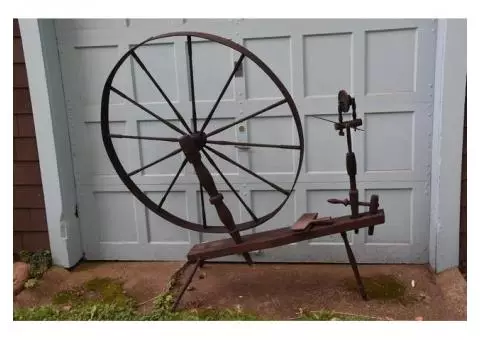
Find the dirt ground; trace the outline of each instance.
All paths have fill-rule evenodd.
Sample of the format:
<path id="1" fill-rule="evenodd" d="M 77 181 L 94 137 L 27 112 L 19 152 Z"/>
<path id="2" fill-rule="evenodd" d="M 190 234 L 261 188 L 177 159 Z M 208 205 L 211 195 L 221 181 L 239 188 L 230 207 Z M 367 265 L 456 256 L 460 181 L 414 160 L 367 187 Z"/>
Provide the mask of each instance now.
<path id="1" fill-rule="evenodd" d="M 41 305 L 50 303 L 53 297 L 56 293 L 77 287 L 82 285 L 86 282 L 95 278 L 108 278 L 117 279 L 123 282 L 123 287 L 128 295 L 134 297 L 137 302 L 141 304 L 140 311 L 145 311 L 150 309 L 152 305 L 152 299 L 162 293 L 167 287 L 169 281 L 175 273 L 183 267 L 183 262 L 86 262 L 80 264 L 71 270 L 55 267 L 50 268 L 44 275 L 37 286 L 32 289 L 25 289 L 14 297 L 14 308 L 19 307 L 28 307 Z"/>
<path id="2" fill-rule="evenodd" d="M 215 264 L 207 264 L 197 272 L 192 282 L 193 290 L 186 292 L 180 307 L 196 306 L 233 307 L 239 304 L 243 310 L 255 312 L 273 319 L 293 319 L 300 308 L 312 311 L 325 309 L 343 313 L 349 313 L 398 320 L 413 320 L 420 315 L 425 320 L 466 320 L 466 302 L 459 298 L 459 291 L 446 297 L 445 291 L 452 292 L 448 287 L 444 288 L 437 284 L 437 276 L 430 272 L 426 266 L 420 265 L 362 265 L 359 270 L 365 281 L 371 278 L 394 277 L 405 286 L 405 299 L 395 300 L 373 299 L 365 302 L 356 290 L 350 288 L 355 281 L 350 265 L 302 264 L 257 264 L 251 269 L 247 265 Z M 453 277 L 464 279 L 459 273 L 445 280 L 444 285 L 455 285 Z M 415 288 L 410 284 L 415 280 Z M 464 302 L 465 306 L 457 305 Z"/>
<path id="3" fill-rule="evenodd" d="M 179 306 L 180 309 L 193 307 L 236 308 L 240 306 L 243 310 L 252 312 L 272 320 L 286 320 L 295 318 L 300 309 L 312 311 L 327 310 L 338 312 L 397 320 L 413 320 L 420 316 L 425 320 L 466 320 L 466 281 L 456 269 L 445 274 L 435 275 L 424 265 L 361 265 L 358 270 L 367 283 L 370 279 L 389 277 L 394 278 L 406 289 L 401 299 L 372 299 L 364 302 L 355 289 L 353 273 L 349 265 L 305 264 L 255 264 L 252 268 L 245 264 L 207 263 L 195 275 L 191 285 L 192 289 L 186 292 Z M 174 273 L 180 273 L 176 287 L 176 291 L 193 267 L 188 267 L 182 271 L 183 262 L 93 262 L 80 264 L 71 271 L 54 267 L 46 273 L 37 287 L 24 290 L 14 298 L 14 307 L 47 304 L 57 292 L 78 286 L 95 277 L 107 277 L 123 280 L 125 291 L 143 305 L 141 310 L 148 311 L 151 307 L 153 298 L 165 291 Z M 412 288 L 412 279 L 416 283 Z"/>

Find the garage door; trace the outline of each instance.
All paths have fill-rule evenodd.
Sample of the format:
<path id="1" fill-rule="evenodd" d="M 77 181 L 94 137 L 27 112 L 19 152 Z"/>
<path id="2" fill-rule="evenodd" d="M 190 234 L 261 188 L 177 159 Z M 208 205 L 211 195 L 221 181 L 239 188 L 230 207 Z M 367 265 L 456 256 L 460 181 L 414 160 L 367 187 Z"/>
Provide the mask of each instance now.
<path id="1" fill-rule="evenodd" d="M 74 161 L 82 239 L 86 258 L 93 260 L 183 260 L 192 244 L 220 237 L 215 234 L 202 234 L 173 226 L 145 208 L 126 188 L 115 173 L 104 150 L 100 130 L 100 104 L 103 85 L 113 65 L 132 46 L 151 36 L 172 31 L 201 31 L 219 35 L 244 45 L 269 65 L 289 90 L 298 108 L 303 125 L 305 145 L 305 157 L 297 185 L 285 206 L 274 218 L 249 233 L 291 225 L 303 212 L 317 212 L 324 217 L 348 214 L 346 207 L 328 205 L 327 198 L 347 198 L 348 177 L 345 171 L 345 140 L 339 137 L 329 123 L 312 117 L 319 114 L 328 119 L 336 119 L 336 93 L 343 88 L 355 96 L 360 117 L 364 120 L 364 132 L 355 133 L 354 144 L 358 165 L 358 184 L 360 199 L 365 200 L 378 193 L 387 221 L 370 237 L 363 229 L 357 234 L 349 233 L 350 243 L 360 262 L 383 263 L 423 263 L 428 261 L 430 167 L 436 25 L 433 20 L 149 20 L 57 20 L 56 28 Z M 172 39 L 164 43 L 142 47 L 139 54 L 153 74 L 162 79 L 162 85 L 179 111 L 190 114 L 185 41 Z M 277 94 L 257 70 L 247 63 L 241 76 L 235 77 L 210 125 L 214 129 L 237 119 L 243 110 L 247 114 L 268 105 Z M 193 49 L 199 118 L 206 117 L 233 65 L 234 55 L 212 43 L 194 40 Z M 330 236 L 254 253 L 254 261 L 292 261 L 347 262 L 341 238 Z M 291 149 L 275 152 L 226 146 L 222 151 L 246 167 L 288 186 L 295 168 Z M 134 61 L 123 65 L 117 76 L 115 86 L 139 102 L 177 124 L 171 111 Z M 166 136 L 169 132 L 164 125 L 138 110 L 120 97 L 111 98 L 112 132 L 130 135 Z M 258 215 L 270 212 L 282 198 L 280 194 L 254 177 L 246 175 L 227 163 L 219 162 L 220 166 L 245 200 Z M 192 169 L 187 164 L 163 206 L 173 214 L 201 224 L 199 188 Z M 248 141 L 260 142 L 273 130 L 280 136 L 278 144 L 292 144 L 296 139 L 293 121 L 288 112 L 279 109 L 275 113 L 253 119 L 244 127 Z M 159 201 L 175 174 L 181 161 L 180 156 L 149 168 L 137 175 L 136 184 L 155 201 Z M 122 140 L 115 145 L 126 169 L 137 169 L 169 152 L 143 140 Z M 248 220 L 249 216 L 219 176 L 214 177 L 237 222 Z M 207 208 L 207 221 L 212 224 L 220 224 L 214 210 Z M 234 128 L 226 131 L 224 137 L 233 140 L 243 137 Z M 226 260 L 243 261 L 242 257 L 231 256 Z"/>

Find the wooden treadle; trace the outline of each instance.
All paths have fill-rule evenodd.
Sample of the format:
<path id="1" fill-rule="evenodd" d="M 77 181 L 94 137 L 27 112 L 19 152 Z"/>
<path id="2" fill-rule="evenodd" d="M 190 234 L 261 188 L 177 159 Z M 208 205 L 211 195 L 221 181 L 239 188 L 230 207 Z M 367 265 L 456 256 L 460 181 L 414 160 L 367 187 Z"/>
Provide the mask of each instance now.
<path id="1" fill-rule="evenodd" d="M 302 231 L 308 228 L 308 227 L 312 221 L 313 220 L 317 217 L 318 214 L 316 213 L 305 213 L 299 218 L 291 228 L 292 230 L 297 231 Z"/>
<path id="2" fill-rule="evenodd" d="M 384 210 L 382 209 L 375 214 L 367 213 L 361 213 L 358 218 L 353 219 L 349 216 L 334 218 L 332 223 L 328 225 L 317 225 L 312 220 L 310 229 L 303 232 L 296 231 L 289 227 L 271 230 L 263 232 L 247 235 L 242 235 L 242 243 L 236 244 L 231 238 L 202 243 L 193 246 L 187 256 L 189 261 L 205 260 L 220 257 L 236 254 L 281 246 L 323 236 L 330 235 L 379 224 L 383 224 L 385 221 Z"/>

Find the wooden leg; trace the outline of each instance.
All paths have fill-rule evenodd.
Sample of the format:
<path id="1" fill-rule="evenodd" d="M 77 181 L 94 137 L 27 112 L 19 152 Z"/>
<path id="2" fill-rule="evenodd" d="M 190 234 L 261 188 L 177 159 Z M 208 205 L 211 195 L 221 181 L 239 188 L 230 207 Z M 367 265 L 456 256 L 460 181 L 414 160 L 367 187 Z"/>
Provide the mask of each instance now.
<path id="1" fill-rule="evenodd" d="M 196 271 L 203 261 L 204 260 L 197 260 L 193 269 L 183 286 L 172 308 L 172 311 L 175 311 L 179 303 L 187 288 L 191 282 L 193 278 Z"/>
<path id="2" fill-rule="evenodd" d="M 356 260 L 349 244 L 349 243 L 346 232 L 342 232 L 341 235 L 343 239 L 346 249 L 350 264 L 354 273 L 357 284 L 361 295 L 364 300 L 367 300 L 367 296 L 359 273 L 357 265 Z"/>

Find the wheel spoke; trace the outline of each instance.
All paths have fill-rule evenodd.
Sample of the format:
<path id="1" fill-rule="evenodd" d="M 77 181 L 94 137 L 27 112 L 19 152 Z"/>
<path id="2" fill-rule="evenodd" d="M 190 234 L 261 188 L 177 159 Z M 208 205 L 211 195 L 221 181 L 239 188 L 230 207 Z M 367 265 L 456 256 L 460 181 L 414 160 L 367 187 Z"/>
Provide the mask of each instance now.
<path id="1" fill-rule="evenodd" d="M 161 208 L 173 186 L 178 178 L 181 172 L 187 163 L 187 159 L 184 159 L 179 169 L 174 178 L 170 184 L 167 190 L 161 200 L 158 206 L 158 208 Z"/>
<path id="2" fill-rule="evenodd" d="M 148 168 L 165 160 L 181 152 L 181 148 L 177 149 L 163 157 L 144 166 L 138 169 L 127 174 L 128 176 L 132 176 Z"/>
<path id="3" fill-rule="evenodd" d="M 249 115 L 239 120 L 232 123 L 226 125 L 211 132 L 207 134 L 207 137 L 209 137 L 219 133 L 225 130 L 242 122 L 252 118 L 272 109 L 283 104 L 287 102 L 286 98 L 281 100 L 271 105 L 270 105 L 263 109 Z"/>
<path id="4" fill-rule="evenodd" d="M 137 54 L 133 51 L 132 54 L 133 57 L 155 86 L 161 94 L 165 100 L 174 112 L 177 117 L 190 134 L 192 132 L 191 131 L 188 125 L 175 107 L 162 89 L 147 69 L 143 62 L 142 62 Z"/>
<path id="5" fill-rule="evenodd" d="M 211 144 L 224 145 L 244 146 L 257 147 L 275 148 L 282 149 L 300 149 L 302 148 L 298 145 L 285 145 L 277 144 L 279 145 L 271 144 L 253 143 L 235 142 L 225 141 L 211 140 L 207 140 L 207 143 Z"/>
<path id="6" fill-rule="evenodd" d="M 220 175 L 230 189 L 236 196 L 248 212 L 252 218 L 256 221 L 259 219 L 256 216 L 250 208 L 241 197 L 238 192 L 234 189 L 232 185 L 220 170 L 219 168 L 214 161 L 206 151 L 202 149 L 202 151 L 207 159 Z"/>
<path id="7" fill-rule="evenodd" d="M 193 71 L 192 50 L 192 46 L 191 35 L 187 36 L 187 46 L 189 62 L 189 71 L 190 87 L 192 106 L 192 118 L 193 128 L 194 132 L 197 132 L 197 119 L 196 114 L 195 93 L 194 86 Z"/>
<path id="8" fill-rule="evenodd" d="M 216 155 L 230 163 L 235 165 L 244 171 L 257 178 L 269 185 L 273 188 L 282 193 L 288 196 L 289 192 L 286 190 L 269 181 L 261 176 L 246 168 L 240 164 L 233 160 L 228 157 L 222 153 L 216 150 L 215 150 L 207 145 L 205 145 L 205 148 L 216 154 Z"/>
<path id="9" fill-rule="evenodd" d="M 126 135 L 118 134 L 110 134 L 110 137 L 113 138 L 124 138 L 129 139 L 148 140 L 162 141 L 175 142 L 179 142 L 179 138 L 161 137 L 141 136 Z"/>
<path id="10" fill-rule="evenodd" d="M 201 184 L 199 184 L 200 190 L 200 194 L 202 210 L 202 218 L 203 228 L 206 229 L 206 215 L 205 208 L 204 197 L 203 188 Z"/>
<path id="11" fill-rule="evenodd" d="M 138 107 L 155 118 L 162 122 L 171 128 L 185 136 L 185 132 L 184 132 L 174 125 L 163 118 L 160 117 L 147 108 L 135 101 L 125 94 L 119 90 L 112 86 L 111 85 L 111 90 L 134 105 Z"/>
<path id="12" fill-rule="evenodd" d="M 238 60 L 233 70 L 228 79 L 215 103 L 206 119 L 203 124 L 200 131 L 203 132 L 205 128 L 206 128 L 214 113 L 216 109 L 224 95 L 232 80 L 235 74 L 239 68 L 245 56 L 243 53 Z"/>

